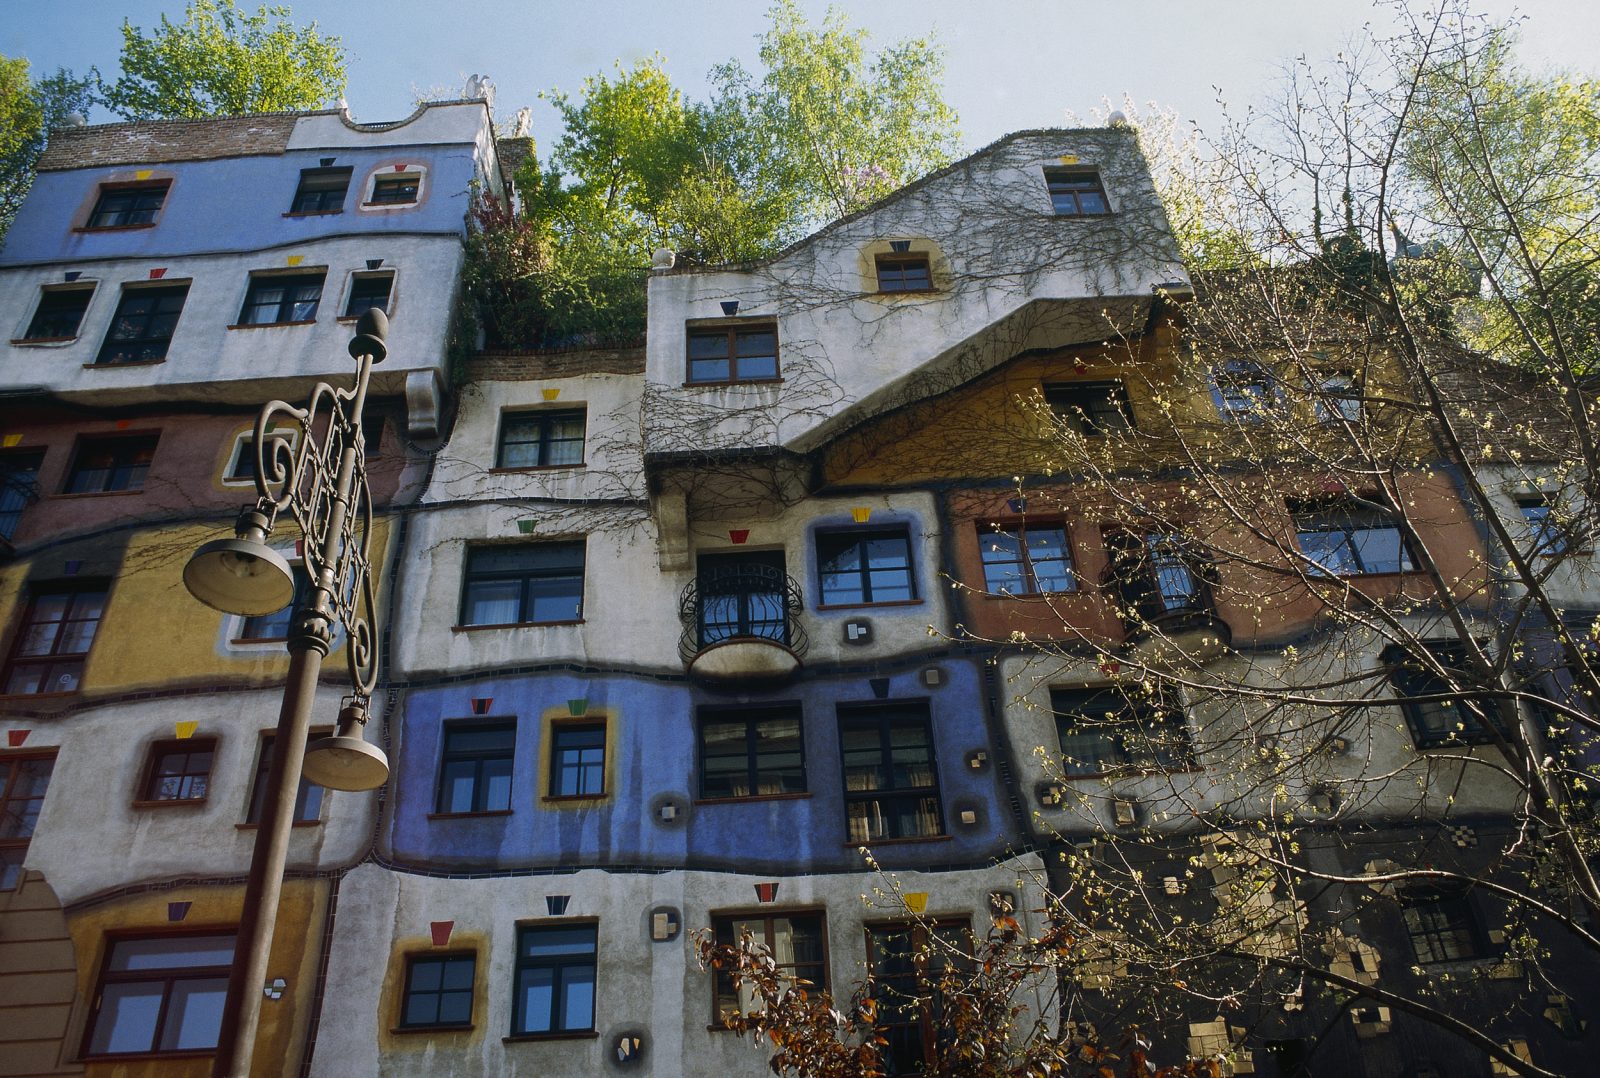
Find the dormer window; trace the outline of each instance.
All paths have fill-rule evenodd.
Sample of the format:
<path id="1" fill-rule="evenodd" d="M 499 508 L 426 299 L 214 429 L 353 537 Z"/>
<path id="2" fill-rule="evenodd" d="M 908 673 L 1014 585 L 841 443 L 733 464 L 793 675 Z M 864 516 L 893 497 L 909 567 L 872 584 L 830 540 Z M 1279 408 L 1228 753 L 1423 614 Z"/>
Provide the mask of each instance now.
<path id="1" fill-rule="evenodd" d="M 877 256 L 876 264 L 879 292 L 886 293 L 919 292 L 930 291 L 932 287 L 929 259 L 926 254 L 890 254 Z"/>
<path id="2" fill-rule="evenodd" d="M 98 199 L 85 227 L 91 230 L 152 226 L 162 207 L 171 182 L 165 180 L 154 183 L 108 185 L 102 186 Z"/>
<path id="3" fill-rule="evenodd" d="M 413 204 L 418 201 L 421 182 L 421 173 L 416 171 L 380 175 L 374 180 L 367 204 L 371 206 L 389 206 Z"/>
<path id="4" fill-rule="evenodd" d="M 1054 213 L 1059 216 L 1081 216 L 1106 215 L 1111 212 L 1099 173 L 1094 169 L 1046 169 L 1044 173 Z"/>

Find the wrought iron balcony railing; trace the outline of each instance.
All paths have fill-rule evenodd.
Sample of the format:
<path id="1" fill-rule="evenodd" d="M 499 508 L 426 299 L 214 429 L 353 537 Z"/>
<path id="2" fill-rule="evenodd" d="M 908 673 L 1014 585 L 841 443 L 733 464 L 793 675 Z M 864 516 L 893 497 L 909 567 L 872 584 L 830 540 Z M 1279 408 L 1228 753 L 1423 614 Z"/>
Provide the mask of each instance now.
<path id="1" fill-rule="evenodd" d="M 753 562 L 718 565 L 704 571 L 683 590 L 680 599 L 680 619 L 684 627 L 680 642 L 680 653 L 686 664 L 693 664 L 696 657 L 710 648 L 738 641 L 781 646 L 798 658 L 809 644 L 798 617 L 804 606 L 799 585 L 777 566 Z"/>
<path id="2" fill-rule="evenodd" d="M 1215 572 L 1210 563 L 1193 551 L 1179 536 L 1151 535 L 1140 538 L 1125 536 L 1107 542 L 1113 556 L 1104 581 L 1111 592 L 1129 644 L 1137 647 L 1170 642 L 1183 652 L 1206 658 L 1231 642 L 1231 631 L 1217 613 L 1214 601 Z"/>

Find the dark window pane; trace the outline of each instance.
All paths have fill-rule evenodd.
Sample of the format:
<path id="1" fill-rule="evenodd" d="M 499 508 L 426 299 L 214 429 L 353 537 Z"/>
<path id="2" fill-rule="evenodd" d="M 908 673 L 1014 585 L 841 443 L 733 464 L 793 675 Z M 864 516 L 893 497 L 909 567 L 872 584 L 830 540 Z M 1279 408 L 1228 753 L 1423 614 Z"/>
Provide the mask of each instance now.
<path id="1" fill-rule="evenodd" d="M 93 288 L 74 288 L 70 289 L 47 289 L 42 292 L 39 304 L 25 334 L 24 339 L 34 340 L 76 337 L 83 317 L 93 293 Z"/>
<path id="2" fill-rule="evenodd" d="M 155 361 L 165 358 L 188 291 L 188 284 L 165 287 L 125 287 L 95 362 L 107 365 Z"/>
<path id="3" fill-rule="evenodd" d="M 325 277 L 325 271 L 307 274 L 253 276 L 239 318 L 240 325 L 277 324 L 315 320 Z"/>
<path id="4" fill-rule="evenodd" d="M 292 202 L 290 213 L 312 213 L 333 212 L 341 209 L 352 174 L 352 168 L 332 168 L 305 169 L 301 171 L 299 184 Z"/>
<path id="5" fill-rule="evenodd" d="M 127 227 L 153 223 L 163 204 L 169 185 L 166 180 L 157 184 L 135 187 L 106 188 L 102 190 L 86 227 L 92 229 Z"/>
<path id="6" fill-rule="evenodd" d="M 901 527 L 892 529 L 854 530 L 819 534 L 817 538 L 818 566 L 822 604 L 827 605 L 867 604 L 910 600 L 916 598 L 911 562 L 909 530 Z"/>

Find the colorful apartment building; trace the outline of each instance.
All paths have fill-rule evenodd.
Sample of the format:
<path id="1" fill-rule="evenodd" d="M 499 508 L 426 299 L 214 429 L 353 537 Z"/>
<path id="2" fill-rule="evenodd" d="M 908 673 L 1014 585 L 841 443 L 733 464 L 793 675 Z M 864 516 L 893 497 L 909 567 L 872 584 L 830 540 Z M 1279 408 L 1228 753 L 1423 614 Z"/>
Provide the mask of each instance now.
<path id="1" fill-rule="evenodd" d="M 385 661 L 373 711 L 392 774 L 379 795 L 303 789 L 266 997 L 255 1074 L 766 1074 L 765 1052 L 719 1027 L 740 991 L 696 965 L 695 934 L 765 943 L 784 969 L 845 996 L 866 975 L 913 980 L 919 944 L 985 930 L 999 909 L 1036 934 L 1074 882 L 1063 856 L 1120 835 L 1180 902 L 1198 865 L 1228 887 L 1228 863 L 1186 821 L 1232 811 L 1244 823 L 1277 818 L 1237 753 L 1237 713 L 1181 692 L 1137 716 L 1118 695 L 1130 672 L 1158 665 L 1258 678 L 1286 648 L 1359 647 L 1318 637 L 1319 598 L 1303 589 L 1270 601 L 1240 568 L 1198 564 L 1174 530 L 1087 498 L 1056 452 L 1065 424 L 1085 443 L 1191 416 L 1226 433 L 1240 397 L 1181 380 L 1187 277 L 1133 132 L 1124 127 L 1015 133 L 754 265 L 678 268 L 664 251 L 648 279 L 648 335 L 641 345 L 447 357 L 469 198 L 505 189 L 486 107 L 477 101 L 428 104 L 399 124 L 359 125 L 337 112 L 84 128 L 58 133 L 0 259 L 0 319 L 14 326 L 3 356 L 0 624 L 7 627 L 0 719 L 7 833 L 0 835 L 0 1074 L 193 1075 L 207 1071 L 272 721 L 287 617 L 218 618 L 180 588 L 183 561 L 251 498 L 249 431 L 259 404 L 346 377 L 354 315 L 382 305 L 393 327 L 366 421 Z M 1170 1015 L 1163 1048 L 1227 1056 L 1235 1073 L 1291 1075 L 1320 1036 L 1350 1074 L 1490 1070 L 1481 1053 L 1378 1005 L 1342 1012 L 1245 1001 L 1234 1011 Z M 1489 835 L 1509 793 L 1488 783 L 1448 790 L 1389 783 L 1326 829 L 1315 855 L 1353 870 L 1462 838 L 1429 822 L 1463 817 Z M 1490 549 L 1448 475 L 1421 469 L 1402 479 L 1473 616 L 1483 611 Z M 1368 723 L 1329 767 L 1429 770 L 1427 732 L 1406 717 Z M 1399 913 L 1337 950 L 1358 980 L 1424 957 Z M 1277 507 L 1281 543 L 1298 550 L 1346 527 L 1318 487 Z M 885 1023 L 894 1072 L 912 1074 L 935 1047 L 931 1011 L 909 1008 Z M 1409 565 L 1364 531 L 1350 585 L 1405 594 Z M 1131 488 L 1183 487 L 1155 453 L 1120 462 Z M 333 663 L 319 696 L 317 726 L 331 724 L 344 690 Z M 1043 978 L 1032 1005 L 1054 1023 L 1058 984 Z M 1275 896 L 1292 928 L 1326 912 Z M 1155 750 L 1124 735 L 1134 722 L 1168 731 Z M 1323 788 L 1310 780 L 1285 791 L 1302 813 Z"/>

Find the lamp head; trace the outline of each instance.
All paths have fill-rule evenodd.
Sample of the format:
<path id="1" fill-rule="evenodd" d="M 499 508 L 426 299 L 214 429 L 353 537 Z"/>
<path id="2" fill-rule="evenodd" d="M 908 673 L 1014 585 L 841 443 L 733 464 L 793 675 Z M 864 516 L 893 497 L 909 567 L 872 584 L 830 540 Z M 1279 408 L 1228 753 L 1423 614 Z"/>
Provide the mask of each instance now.
<path id="1" fill-rule="evenodd" d="M 365 742 L 360 736 L 338 735 L 317 740 L 307 747 L 302 773 L 305 780 L 330 789 L 346 791 L 365 791 L 379 788 L 388 780 L 389 766 L 382 750 Z"/>
<path id="2" fill-rule="evenodd" d="M 295 588 L 292 571 L 285 558 L 255 538 L 235 538 L 212 541 L 201 546 L 190 559 L 183 570 L 184 583 L 193 596 L 204 604 L 222 612 L 250 616 L 270 614 L 285 607 L 293 600 Z"/>
<path id="3" fill-rule="evenodd" d="M 371 356 L 373 364 L 382 362 L 387 355 L 386 340 L 389 327 L 387 317 L 384 311 L 375 307 L 367 309 L 358 319 L 355 335 L 348 346 L 350 355 L 358 360 L 365 355 Z"/>
<path id="4" fill-rule="evenodd" d="M 380 749 L 365 742 L 360 733 L 369 717 L 364 698 L 349 698 L 339 714 L 336 735 L 318 740 L 307 747 L 302 773 L 306 780 L 331 789 L 346 791 L 364 791 L 379 788 L 387 781 L 389 770 L 385 754 Z"/>

